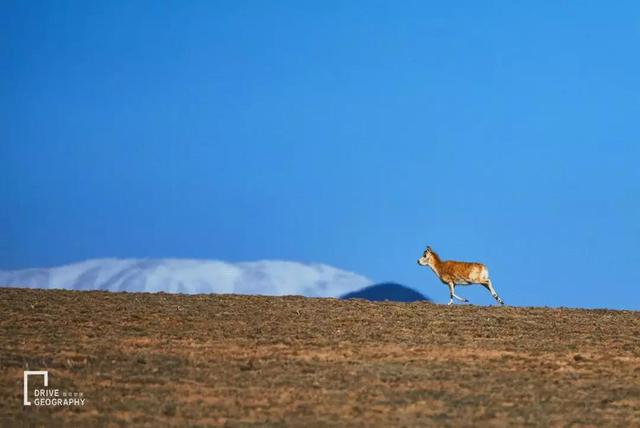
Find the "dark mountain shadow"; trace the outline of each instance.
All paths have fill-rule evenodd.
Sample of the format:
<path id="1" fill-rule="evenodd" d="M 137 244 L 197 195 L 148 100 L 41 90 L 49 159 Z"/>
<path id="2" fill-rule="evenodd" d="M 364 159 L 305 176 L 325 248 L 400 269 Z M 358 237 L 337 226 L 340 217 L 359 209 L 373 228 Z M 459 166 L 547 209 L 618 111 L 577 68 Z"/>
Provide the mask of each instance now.
<path id="1" fill-rule="evenodd" d="M 386 301 L 384 300 L 400 302 L 431 301 L 431 299 L 416 291 L 409 287 L 391 282 L 387 282 L 385 283 L 375 284 L 353 292 L 348 293 L 342 296 L 341 299 L 355 299 L 353 298 L 365 299 L 371 301 Z"/>

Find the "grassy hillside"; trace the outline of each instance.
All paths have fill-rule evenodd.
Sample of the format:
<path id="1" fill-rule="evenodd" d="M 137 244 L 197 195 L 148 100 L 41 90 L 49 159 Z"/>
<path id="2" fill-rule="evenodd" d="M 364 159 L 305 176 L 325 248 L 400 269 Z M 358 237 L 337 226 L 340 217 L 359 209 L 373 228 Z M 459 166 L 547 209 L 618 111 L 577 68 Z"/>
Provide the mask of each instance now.
<path id="1" fill-rule="evenodd" d="M 640 312 L 624 311 L 462 306 L 449 307 L 421 302 L 408 304 L 294 297 L 208 296 L 26 290 L 1 288 L 0 297 L 0 425 L 19 422 L 133 425 L 210 425 L 245 426 L 254 424 L 307 426 L 328 425 L 407 426 L 420 424 L 459 425 L 547 424 L 640 425 Z M 42 408 L 22 406 L 22 378 L 24 370 L 49 370 L 51 387 L 82 392 L 87 401 L 83 408 Z"/>

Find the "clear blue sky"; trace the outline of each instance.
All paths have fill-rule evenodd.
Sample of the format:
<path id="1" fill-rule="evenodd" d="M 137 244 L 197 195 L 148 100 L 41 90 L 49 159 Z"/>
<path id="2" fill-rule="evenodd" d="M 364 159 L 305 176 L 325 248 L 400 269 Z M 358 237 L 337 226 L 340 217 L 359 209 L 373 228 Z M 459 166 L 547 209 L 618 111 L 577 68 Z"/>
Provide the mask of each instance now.
<path id="1" fill-rule="evenodd" d="M 637 1 L 599 2 L 408 2 L 144 1 L 11 2 L 0 2 L 0 155 L 2 170 L 0 225 L 0 269 L 13 269 L 56 265 L 96 257 L 174 257 L 240 260 L 277 259 L 323 262 L 364 274 L 377 281 L 394 280 L 413 287 L 443 303 L 449 299 L 446 287 L 415 261 L 428 243 L 444 258 L 487 262 L 498 291 L 509 304 L 627 308 L 640 308 L 640 5 Z M 493 302 L 487 292 L 479 287 L 462 289 L 458 293 L 481 305 Z"/>

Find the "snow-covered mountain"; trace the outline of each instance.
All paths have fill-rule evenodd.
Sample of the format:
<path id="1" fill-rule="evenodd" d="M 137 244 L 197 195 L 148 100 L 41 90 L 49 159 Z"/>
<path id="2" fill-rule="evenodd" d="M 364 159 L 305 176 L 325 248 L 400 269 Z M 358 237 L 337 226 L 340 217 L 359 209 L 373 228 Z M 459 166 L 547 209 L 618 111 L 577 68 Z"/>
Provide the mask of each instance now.
<path id="1" fill-rule="evenodd" d="M 58 267 L 5 271 L 0 271 L 0 287 L 20 287 L 54 289 L 123 291 L 136 292 L 160 292 L 196 294 L 201 293 L 223 293 L 277 295 L 302 295 L 310 297 L 336 297 L 372 284 L 371 280 L 361 275 L 323 264 L 310 264 L 288 261 L 264 261 L 232 263 L 212 260 L 170 259 L 94 259 Z"/>

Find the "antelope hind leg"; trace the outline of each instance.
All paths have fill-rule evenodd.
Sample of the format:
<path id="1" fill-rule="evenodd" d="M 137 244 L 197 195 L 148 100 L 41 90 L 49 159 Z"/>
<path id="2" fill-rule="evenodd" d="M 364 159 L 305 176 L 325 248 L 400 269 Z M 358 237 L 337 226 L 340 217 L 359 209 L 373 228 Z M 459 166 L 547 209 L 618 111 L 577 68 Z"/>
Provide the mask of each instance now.
<path id="1" fill-rule="evenodd" d="M 482 283 L 483 286 L 488 289 L 492 296 L 496 301 L 502 305 L 504 305 L 504 302 L 499 296 L 493 287 L 492 283 L 490 279 L 487 279 L 485 283 Z"/>

